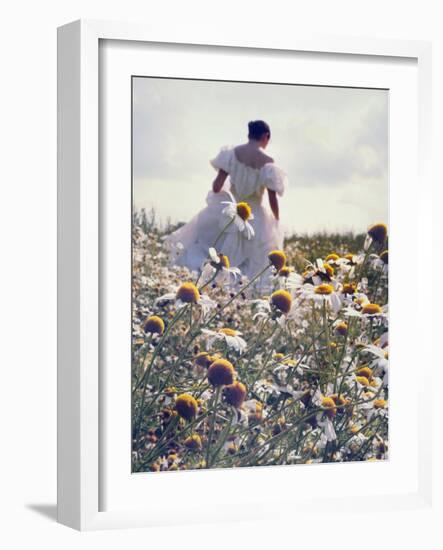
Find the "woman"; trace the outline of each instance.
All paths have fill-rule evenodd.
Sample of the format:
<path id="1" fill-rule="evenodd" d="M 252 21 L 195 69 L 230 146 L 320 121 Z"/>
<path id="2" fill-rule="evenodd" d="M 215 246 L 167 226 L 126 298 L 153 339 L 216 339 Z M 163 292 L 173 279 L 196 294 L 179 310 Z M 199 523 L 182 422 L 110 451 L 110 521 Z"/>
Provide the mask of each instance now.
<path id="1" fill-rule="evenodd" d="M 206 199 L 207 206 L 202 210 L 188 223 L 167 237 L 166 242 L 172 250 L 174 264 L 187 266 L 191 270 L 199 270 L 208 256 L 209 247 L 215 247 L 218 253 L 228 256 L 231 265 L 239 268 L 248 278 L 252 278 L 266 266 L 268 253 L 272 250 L 283 248 L 283 233 L 279 223 L 279 207 L 277 195 L 283 195 L 286 184 L 286 174 L 274 164 L 273 159 L 264 152 L 269 142 L 271 134 L 268 124 L 261 120 L 248 122 L 248 142 L 234 147 L 223 147 L 215 158 L 210 161 L 217 173 Z M 238 203 L 246 203 L 250 207 L 251 217 L 245 205 L 238 207 Z M 266 192 L 270 209 L 263 198 Z"/>

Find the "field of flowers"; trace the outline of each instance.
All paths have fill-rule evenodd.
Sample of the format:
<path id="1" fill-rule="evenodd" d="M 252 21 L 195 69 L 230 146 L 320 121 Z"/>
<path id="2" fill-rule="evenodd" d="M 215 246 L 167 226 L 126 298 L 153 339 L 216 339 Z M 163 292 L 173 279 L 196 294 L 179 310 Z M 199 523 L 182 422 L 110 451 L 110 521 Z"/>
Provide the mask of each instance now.
<path id="1" fill-rule="evenodd" d="M 200 273 L 192 273 L 182 267 L 172 266 L 162 238 L 171 228 L 161 228 L 143 212 L 133 215 L 133 244 L 132 468 L 134 472 L 351 461 L 382 460 L 388 458 L 388 270 L 387 229 L 384 224 L 374 224 L 365 235 L 319 235 L 286 239 L 283 251 L 271 251 L 261 273 L 249 281 L 231 266 L 221 250 L 208 249 L 208 259 Z M 264 276 L 271 286 L 266 293 L 257 290 Z"/>

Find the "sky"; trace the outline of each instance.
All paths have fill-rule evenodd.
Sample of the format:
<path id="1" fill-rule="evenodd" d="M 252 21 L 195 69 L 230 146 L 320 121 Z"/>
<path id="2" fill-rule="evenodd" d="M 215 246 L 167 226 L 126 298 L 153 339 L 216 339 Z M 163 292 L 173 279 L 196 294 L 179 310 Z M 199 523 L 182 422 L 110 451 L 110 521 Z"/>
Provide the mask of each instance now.
<path id="1" fill-rule="evenodd" d="M 205 206 L 205 198 L 216 174 L 209 162 L 224 145 L 235 145 L 247 142 L 247 124 L 249 120 L 263 119 L 271 126 L 271 140 L 266 151 L 288 176 L 289 186 L 280 201 L 281 221 L 287 235 L 298 233 L 363 231 L 374 222 L 388 222 L 388 91 L 381 90 L 170 79 L 136 77 L 133 81 L 133 199 L 135 208 L 155 209 L 157 218 L 162 221 L 185 222 Z"/>

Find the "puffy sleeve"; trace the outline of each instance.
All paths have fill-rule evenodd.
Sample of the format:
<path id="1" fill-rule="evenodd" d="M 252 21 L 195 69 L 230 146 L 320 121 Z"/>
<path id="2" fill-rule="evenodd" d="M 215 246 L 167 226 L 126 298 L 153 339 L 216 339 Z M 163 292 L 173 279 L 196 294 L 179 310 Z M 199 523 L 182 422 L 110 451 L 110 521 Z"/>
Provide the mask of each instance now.
<path id="1" fill-rule="evenodd" d="M 269 163 L 264 165 L 262 169 L 263 185 L 267 188 L 274 191 L 279 195 L 282 196 L 288 184 L 288 179 L 286 173 L 282 170 L 272 163 Z"/>
<path id="2" fill-rule="evenodd" d="M 228 173 L 232 172 L 231 171 L 231 165 L 233 150 L 233 148 L 228 146 L 223 146 L 215 158 L 211 159 L 210 163 L 216 171 L 220 170 L 220 169 Z"/>

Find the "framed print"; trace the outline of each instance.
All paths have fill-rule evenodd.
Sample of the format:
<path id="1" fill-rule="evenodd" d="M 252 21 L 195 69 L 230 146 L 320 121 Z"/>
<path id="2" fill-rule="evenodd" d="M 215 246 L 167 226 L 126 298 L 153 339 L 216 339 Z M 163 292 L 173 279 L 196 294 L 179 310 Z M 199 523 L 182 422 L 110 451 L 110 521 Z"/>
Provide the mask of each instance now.
<path id="1" fill-rule="evenodd" d="M 418 42 L 312 37 L 265 42 L 189 40 L 187 36 L 157 36 L 152 29 L 126 24 L 81 21 L 59 28 L 59 410 L 59 521 L 79 529 L 90 529 L 259 518 L 314 509 L 322 514 L 331 506 L 394 509 L 399 506 L 429 506 L 431 493 L 430 438 L 422 389 L 431 363 L 426 361 L 418 378 L 415 363 L 431 352 L 419 346 L 426 329 L 420 321 L 427 306 L 418 297 L 424 273 L 419 263 L 409 262 L 406 277 L 403 261 L 416 246 L 430 247 L 423 238 L 431 218 L 425 194 L 430 185 L 428 174 L 430 45 Z"/>

